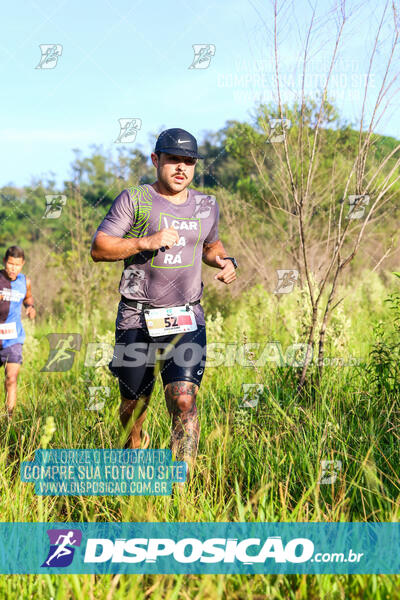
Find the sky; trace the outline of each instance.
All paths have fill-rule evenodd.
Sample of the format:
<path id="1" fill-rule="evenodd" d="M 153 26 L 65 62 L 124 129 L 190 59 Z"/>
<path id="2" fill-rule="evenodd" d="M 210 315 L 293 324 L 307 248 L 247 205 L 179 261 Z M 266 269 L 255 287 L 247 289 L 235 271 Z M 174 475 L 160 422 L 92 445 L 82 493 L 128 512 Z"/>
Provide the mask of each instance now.
<path id="1" fill-rule="evenodd" d="M 27 185 L 40 178 L 54 178 L 59 186 L 70 177 L 75 148 L 79 148 L 84 156 L 91 156 L 93 144 L 113 153 L 122 145 L 138 148 L 149 155 L 153 149 L 154 139 L 164 128 L 179 127 L 188 130 L 201 142 L 206 131 L 214 132 L 223 127 L 228 120 L 251 121 L 257 101 L 270 102 L 275 98 L 272 1 L 268 0 L 228 0 L 192 2 L 177 0 L 167 2 L 139 0 L 53 1 L 25 0 L 3 5 L 0 72 L 2 84 L 0 90 L 0 185 Z M 345 26 L 342 33 L 330 93 L 343 118 L 356 124 L 360 121 L 364 87 L 374 36 L 386 4 L 385 0 L 361 2 L 354 0 L 347 3 Z M 312 13 L 312 3 L 306 0 L 278 0 L 278 48 L 282 99 L 290 102 L 299 97 L 302 55 Z M 338 13 L 334 9 L 336 1 L 314 0 L 316 6 L 305 85 L 308 92 L 315 96 L 327 72 L 339 27 Z M 393 35 L 389 7 L 385 17 L 369 82 L 366 113 L 370 114 L 381 85 Z M 380 106 L 389 105 L 376 127 L 376 132 L 400 138 L 399 99 L 395 80 Z M 121 120 L 129 120 L 135 130 L 121 139 Z M 49 46 L 54 57 L 46 63 L 43 57 Z M 400 64 L 397 45 L 393 59 Z"/>

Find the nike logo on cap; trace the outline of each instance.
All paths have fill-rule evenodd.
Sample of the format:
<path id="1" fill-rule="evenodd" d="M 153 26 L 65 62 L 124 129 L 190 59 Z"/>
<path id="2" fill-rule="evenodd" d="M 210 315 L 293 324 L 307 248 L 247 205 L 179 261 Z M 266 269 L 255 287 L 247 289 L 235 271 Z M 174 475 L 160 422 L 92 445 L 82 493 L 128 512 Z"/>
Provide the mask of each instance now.
<path id="1" fill-rule="evenodd" d="M 177 142 L 180 143 L 186 143 L 191 141 L 189 140 L 182 140 L 178 139 Z"/>

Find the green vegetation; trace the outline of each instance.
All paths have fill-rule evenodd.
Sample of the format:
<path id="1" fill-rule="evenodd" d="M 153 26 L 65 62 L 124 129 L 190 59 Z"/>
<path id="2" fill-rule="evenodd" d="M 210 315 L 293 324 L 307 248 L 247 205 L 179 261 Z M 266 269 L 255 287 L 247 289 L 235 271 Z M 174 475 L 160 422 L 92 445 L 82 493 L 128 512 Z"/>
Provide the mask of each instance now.
<path id="1" fill-rule="evenodd" d="M 329 331 L 330 356 L 362 359 L 356 366 L 326 366 L 320 389 L 296 395 L 295 369 L 269 362 L 263 367 L 256 364 L 261 352 L 250 358 L 256 366 L 210 366 L 206 371 L 199 397 L 201 436 L 197 473 L 184 498 L 176 497 L 36 497 L 32 485 L 19 482 L 19 462 L 33 459 L 35 450 L 43 445 L 47 417 L 54 417 L 55 431 L 46 442 L 50 448 L 74 448 L 119 447 L 118 386 L 106 367 L 84 367 L 87 342 L 113 343 L 113 321 L 99 329 L 99 312 L 95 309 L 89 317 L 81 351 L 77 352 L 72 370 L 64 373 L 41 373 L 47 354 L 46 333 L 57 331 L 82 331 L 80 322 L 68 316 L 61 322 L 26 324 L 27 335 L 16 419 L 11 426 L 1 423 L 1 512 L 3 521 L 379 521 L 398 521 L 400 511 L 398 426 L 400 411 L 398 376 L 396 389 L 386 390 L 376 366 L 377 340 L 372 339 L 370 322 L 392 322 L 392 311 L 385 301 L 385 291 L 377 275 L 366 273 L 348 305 L 344 305 Z M 212 598 L 357 598 L 396 598 L 399 578 L 386 576 L 253 576 L 95 576 L 17 576 L 1 578 L 0 589 L 7 597 L 34 598 L 172 598 L 187 597 Z M 279 341 L 284 353 L 301 326 L 301 293 L 299 289 L 279 300 L 259 287 L 249 291 L 224 319 L 218 312 L 208 318 L 208 342 L 259 342 L 261 350 L 267 341 Z M 152 400 L 147 425 L 154 448 L 169 446 L 169 421 L 159 380 Z M 87 411 L 89 385 L 109 385 L 112 393 L 102 412 Z M 264 391 L 255 408 L 241 407 L 243 396 L 242 383 L 264 383 Z M 341 460 L 342 466 L 333 485 L 318 485 L 323 460 Z M 285 315 L 287 330 L 278 326 L 278 314 Z M 257 313 L 262 306 L 265 321 L 261 327 Z"/>
<path id="2" fill-rule="evenodd" d="M 88 342 L 113 343 L 121 263 L 93 263 L 89 257 L 90 240 L 117 192 L 138 181 L 153 181 L 153 174 L 139 152 L 121 154 L 119 165 L 112 165 L 97 149 L 90 159 L 77 157 L 73 165 L 74 179 L 58 191 L 51 182 L 40 182 L 29 189 L 4 188 L 0 208 L 2 251 L 16 242 L 28 253 L 25 271 L 31 278 L 38 315 L 35 324 L 24 321 L 27 334 L 14 423 L 1 422 L 0 474 L 1 480 L 0 510 L 3 521 L 116 521 L 307 521 L 398 521 L 400 515 L 399 444 L 400 395 L 399 348 L 399 280 L 393 275 L 395 256 L 373 273 L 376 229 L 372 222 L 360 254 L 335 292 L 339 301 L 328 322 L 325 338 L 325 366 L 318 380 L 313 362 L 301 393 L 296 385 L 300 369 L 275 361 L 277 342 L 284 358 L 290 345 L 306 342 L 311 308 L 305 285 L 297 284 L 291 294 L 274 294 L 275 268 L 290 268 L 294 264 L 282 263 L 281 247 L 276 243 L 260 183 L 249 164 L 244 164 L 245 150 L 232 142 L 226 164 L 219 154 L 233 124 L 204 143 L 208 158 L 218 157 L 202 181 L 207 191 L 216 195 L 221 207 L 221 237 L 230 254 L 239 257 L 238 283 L 228 288 L 212 281 L 211 270 L 204 267 L 205 292 L 203 302 L 207 317 L 208 342 L 260 344 L 238 353 L 242 364 L 210 366 L 206 369 L 198 399 L 201 428 L 199 455 L 194 479 L 182 497 L 37 497 L 31 484 L 20 483 L 19 464 L 32 459 L 37 448 L 119 448 L 119 390 L 106 366 L 84 366 Z M 400 576 L 295 576 L 195 575 L 26 576 L 0 577 L 0 596 L 10 598 L 98 599 L 195 598 L 326 600 L 400 598 Z M 80 332 L 83 344 L 70 371 L 58 373 L 41 372 L 48 352 L 47 333 Z M 153 448 L 168 447 L 170 426 L 160 381 L 156 382 L 146 426 Z M 354 133 L 347 125 L 336 133 L 327 129 L 322 143 L 326 144 L 318 185 L 328 176 L 329 143 L 339 143 L 343 164 Z M 110 386 L 111 394 L 102 412 L 87 411 L 89 386 Z M 67 202 L 59 219 L 43 219 L 46 194 L 66 194 Z M 256 407 L 243 407 L 243 387 L 246 382 L 265 386 Z M 341 461 L 335 483 L 320 484 L 322 460 Z M 389 153 L 394 146 L 388 137 L 376 143 L 377 152 Z M 390 230 L 394 212 L 388 221 L 378 220 L 376 225 L 383 238 Z M 251 133 L 253 147 L 261 134 L 242 125 L 243 134 Z M 267 343 L 269 360 L 261 365 L 260 356 Z M 316 215 L 316 231 L 324 220 L 323 211 Z M 117 179 L 123 159 L 126 168 Z M 247 242 L 255 244 L 249 255 Z"/>

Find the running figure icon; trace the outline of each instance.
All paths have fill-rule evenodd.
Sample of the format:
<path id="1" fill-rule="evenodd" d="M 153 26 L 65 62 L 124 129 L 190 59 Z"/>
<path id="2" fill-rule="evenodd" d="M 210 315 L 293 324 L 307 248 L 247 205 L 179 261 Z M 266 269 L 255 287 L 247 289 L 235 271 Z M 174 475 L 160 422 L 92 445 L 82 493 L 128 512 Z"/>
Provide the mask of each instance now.
<path id="1" fill-rule="evenodd" d="M 56 543 L 58 546 L 54 553 L 49 557 L 45 564 L 49 566 L 51 561 L 56 557 L 60 558 L 60 557 L 72 554 L 74 550 L 72 550 L 66 546 L 76 544 L 78 540 L 73 539 L 74 534 L 72 530 L 67 533 L 68 534 L 63 534 L 58 537 Z M 60 543 L 61 538 L 64 540 Z"/>

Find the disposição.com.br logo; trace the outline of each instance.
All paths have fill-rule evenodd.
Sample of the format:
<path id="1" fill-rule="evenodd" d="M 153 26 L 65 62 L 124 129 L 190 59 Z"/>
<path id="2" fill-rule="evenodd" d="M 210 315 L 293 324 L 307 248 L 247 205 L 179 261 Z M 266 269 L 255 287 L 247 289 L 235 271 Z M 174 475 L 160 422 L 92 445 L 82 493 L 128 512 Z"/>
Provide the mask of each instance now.
<path id="1" fill-rule="evenodd" d="M 82 532 L 77 529 L 52 529 L 47 531 L 50 543 L 50 548 L 47 556 L 41 567 L 51 567 L 56 568 L 69 566 L 72 562 L 75 552 L 75 548 L 80 546 L 82 539 Z"/>
<path id="2" fill-rule="evenodd" d="M 169 538 L 118 538 L 114 540 L 109 538 L 87 538 L 82 563 L 153 563 L 166 558 L 174 563 L 224 563 L 261 564 L 271 560 L 276 563 L 289 563 L 296 564 L 308 562 L 327 563 L 359 562 L 364 553 L 357 553 L 350 549 L 348 553 L 340 552 L 315 553 L 312 540 L 305 538 L 292 538 L 284 544 L 281 536 L 271 536 L 264 538 L 210 538 L 203 540 L 193 537 L 176 540 Z M 54 529 L 47 531 L 50 542 L 50 548 L 47 556 L 41 567 L 67 567 L 72 563 L 75 550 L 82 543 L 82 532 L 77 529 Z"/>

